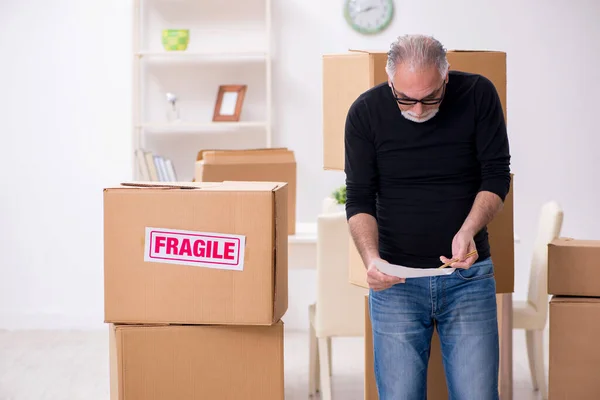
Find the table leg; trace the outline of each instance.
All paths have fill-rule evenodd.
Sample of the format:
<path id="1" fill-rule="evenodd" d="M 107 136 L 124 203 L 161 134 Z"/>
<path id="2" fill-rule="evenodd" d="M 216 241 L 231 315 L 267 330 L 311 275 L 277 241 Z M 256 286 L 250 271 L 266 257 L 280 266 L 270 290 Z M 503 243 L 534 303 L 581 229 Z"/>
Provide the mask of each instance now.
<path id="1" fill-rule="evenodd" d="M 501 338 L 500 349 L 500 365 L 499 388 L 501 400 L 513 400 L 513 357 L 512 312 L 512 293 L 497 294 L 500 337 Z"/>

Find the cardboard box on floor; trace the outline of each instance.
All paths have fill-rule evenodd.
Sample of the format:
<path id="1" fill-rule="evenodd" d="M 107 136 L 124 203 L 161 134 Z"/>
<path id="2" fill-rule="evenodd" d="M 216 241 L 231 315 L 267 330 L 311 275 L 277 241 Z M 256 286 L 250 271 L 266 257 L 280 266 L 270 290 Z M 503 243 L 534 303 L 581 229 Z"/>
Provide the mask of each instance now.
<path id="1" fill-rule="evenodd" d="M 600 346 L 598 346 L 598 332 L 600 328 L 600 298 L 568 297 L 553 296 L 550 302 L 549 321 L 549 400 L 593 400 L 600 399 Z"/>
<path id="2" fill-rule="evenodd" d="M 233 150 L 203 150 L 198 153 L 195 169 L 195 181 L 200 182 L 241 181 L 257 181 L 284 182 L 288 184 L 288 234 L 295 234 L 296 224 L 296 191 L 297 169 L 294 152 L 286 148 L 267 148 L 263 149 Z"/>
<path id="3" fill-rule="evenodd" d="M 284 400 L 284 324 L 280 321 L 271 326 L 144 326 L 110 325 L 109 335 L 110 367 L 110 400 L 149 399 L 243 399 Z"/>
<path id="4" fill-rule="evenodd" d="M 387 80 L 385 69 L 387 58 L 387 52 L 353 50 L 340 54 L 328 54 L 323 57 L 323 123 L 324 169 L 344 170 L 344 128 L 347 112 L 350 106 L 359 95 L 370 88 Z M 513 183 L 505 202 L 503 209 L 488 226 L 489 238 L 495 265 L 497 293 L 514 293 L 514 248 Z M 506 116 L 506 53 L 491 51 L 474 51 L 452 50 L 447 52 L 450 69 L 482 74 L 492 81 L 497 90 Z M 351 240 L 350 273 L 350 281 L 360 286 L 366 286 L 365 269 Z"/>
<path id="5" fill-rule="evenodd" d="M 548 245 L 548 293 L 554 295 L 590 297 L 600 297 L 600 286 L 598 283 L 600 280 L 600 240 L 577 240 L 569 238 L 557 238 Z"/>
<path id="6" fill-rule="evenodd" d="M 280 320 L 288 308 L 287 253 L 287 184 L 267 182 L 220 182 L 222 183 L 128 184 L 104 190 L 104 279 L 105 323 L 141 323 L 270 325 Z"/>
<path id="7" fill-rule="evenodd" d="M 512 335 L 512 331 L 511 314 L 507 312 L 506 302 L 512 300 L 501 295 L 497 295 L 497 309 L 500 341 L 500 356 L 499 387 L 501 398 L 512 398 L 512 362 L 511 357 L 506 353 L 511 350 L 511 346 L 506 346 L 505 338 Z M 427 377 L 427 400 L 448 400 L 448 392 L 441 352 L 441 346 L 438 334 L 434 331 L 431 346 Z M 379 400 L 374 372 L 373 338 L 368 303 L 368 294 L 365 298 L 365 377 L 364 396 L 365 400 Z M 509 393 L 508 395 L 503 395 L 502 391 Z"/>

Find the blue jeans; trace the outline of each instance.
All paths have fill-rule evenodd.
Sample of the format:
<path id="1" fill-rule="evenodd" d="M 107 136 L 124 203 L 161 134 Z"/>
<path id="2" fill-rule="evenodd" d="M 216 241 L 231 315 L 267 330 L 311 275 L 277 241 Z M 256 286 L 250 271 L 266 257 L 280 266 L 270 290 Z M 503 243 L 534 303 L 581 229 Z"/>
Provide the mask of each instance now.
<path id="1" fill-rule="evenodd" d="M 369 304 L 373 335 L 375 377 L 380 400 L 427 400 L 427 372 L 432 334 L 435 325 L 440 339 L 449 400 L 498 400 L 499 346 L 494 270 L 493 261 L 489 258 L 476 262 L 469 270 L 457 269 L 451 275 L 433 277 L 413 278 L 382 291 L 370 291 Z"/>

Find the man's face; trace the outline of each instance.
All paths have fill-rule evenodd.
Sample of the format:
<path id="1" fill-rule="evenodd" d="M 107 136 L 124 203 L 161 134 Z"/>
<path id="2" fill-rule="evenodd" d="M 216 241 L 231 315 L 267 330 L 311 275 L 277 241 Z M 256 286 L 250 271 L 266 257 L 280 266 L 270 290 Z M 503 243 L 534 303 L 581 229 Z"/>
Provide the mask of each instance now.
<path id="1" fill-rule="evenodd" d="M 391 89 L 403 116 L 411 121 L 421 123 L 433 118 L 439 110 L 439 106 L 443 98 L 448 77 L 444 79 L 440 76 L 439 70 L 434 66 L 418 71 L 412 71 L 406 66 L 401 64 L 396 67 L 396 73 L 394 79 L 389 81 L 389 85 Z"/>

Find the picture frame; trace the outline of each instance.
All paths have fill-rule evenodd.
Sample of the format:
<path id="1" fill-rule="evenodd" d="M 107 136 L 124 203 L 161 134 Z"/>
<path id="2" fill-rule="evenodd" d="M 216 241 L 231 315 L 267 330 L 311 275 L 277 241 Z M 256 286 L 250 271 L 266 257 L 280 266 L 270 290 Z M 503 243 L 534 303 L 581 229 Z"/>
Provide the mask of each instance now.
<path id="1" fill-rule="evenodd" d="M 248 85 L 220 85 L 218 91 L 213 117 L 213 122 L 239 122 L 246 91 Z"/>

